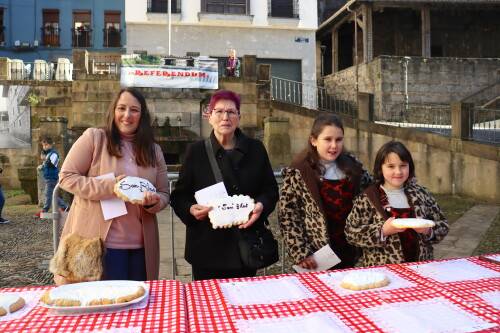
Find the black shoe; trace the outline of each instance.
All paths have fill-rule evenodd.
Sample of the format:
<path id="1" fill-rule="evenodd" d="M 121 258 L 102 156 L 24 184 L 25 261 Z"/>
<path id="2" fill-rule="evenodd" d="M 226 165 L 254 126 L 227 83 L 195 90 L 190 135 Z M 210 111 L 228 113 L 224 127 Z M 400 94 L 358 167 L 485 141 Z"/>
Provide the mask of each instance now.
<path id="1" fill-rule="evenodd" d="M 6 224 L 10 223 L 10 220 L 5 219 L 0 217 L 0 224 Z"/>

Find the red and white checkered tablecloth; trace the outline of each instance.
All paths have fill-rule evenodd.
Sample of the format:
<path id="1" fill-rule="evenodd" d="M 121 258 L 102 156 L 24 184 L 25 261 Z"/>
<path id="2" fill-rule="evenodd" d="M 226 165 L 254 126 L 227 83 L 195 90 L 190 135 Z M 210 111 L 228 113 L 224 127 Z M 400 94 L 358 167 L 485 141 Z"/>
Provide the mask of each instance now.
<path id="1" fill-rule="evenodd" d="M 500 277 L 445 283 L 440 283 L 428 277 L 420 275 L 406 265 L 387 265 L 382 267 L 411 283 L 411 287 L 388 290 L 370 290 L 347 295 L 338 293 L 318 277 L 326 272 L 296 274 L 236 279 L 197 281 L 185 286 L 188 317 L 189 332 L 238 332 L 237 321 L 270 318 L 282 318 L 296 316 L 303 316 L 310 313 L 325 312 L 332 313 L 354 332 L 384 332 L 379 326 L 364 314 L 364 310 L 388 304 L 433 300 L 443 300 L 454 305 L 459 309 L 485 322 L 498 325 L 480 332 L 500 332 L 499 310 L 479 296 L 484 292 L 494 292 L 500 290 Z M 272 279 L 281 279 L 292 276 L 296 277 L 314 297 L 291 301 L 285 301 L 269 304 L 234 305 L 225 299 L 221 286 L 225 283 L 234 283 L 244 281 L 266 281 Z M 476 258 L 468 258 L 469 261 L 495 271 L 500 271 L 498 265 L 491 263 L 484 262 Z"/>
<path id="2" fill-rule="evenodd" d="M 90 314 L 75 316 L 60 316 L 48 315 L 48 309 L 38 305 L 29 313 L 21 319 L 9 321 L 0 321 L 0 332 L 5 333 L 43 332 L 48 333 L 87 332 L 118 328 L 135 328 L 142 332 L 178 332 L 182 333 L 187 331 L 184 287 L 180 281 L 163 280 L 161 281 L 146 281 L 150 286 L 149 302 L 146 308 L 118 312 L 114 313 Z M 9 288 L 1 289 L 2 292 L 20 292 L 30 290 L 46 290 L 52 287 Z"/>

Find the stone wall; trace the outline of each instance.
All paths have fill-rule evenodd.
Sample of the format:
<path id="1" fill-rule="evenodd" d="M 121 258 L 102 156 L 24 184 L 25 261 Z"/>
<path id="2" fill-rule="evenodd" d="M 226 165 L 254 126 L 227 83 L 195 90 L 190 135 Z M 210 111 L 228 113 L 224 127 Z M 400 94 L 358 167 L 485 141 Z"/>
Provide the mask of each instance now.
<path id="1" fill-rule="evenodd" d="M 411 152 L 415 163 L 416 173 L 419 183 L 427 187 L 434 193 L 452 193 L 468 195 L 483 200 L 500 203 L 500 147 L 462 140 L 405 128 L 392 127 L 352 118 L 343 118 L 345 130 L 345 147 L 359 157 L 367 169 L 371 172 L 377 151 L 385 143 L 390 140 L 402 141 Z M 313 121 L 319 112 L 277 102 L 272 102 L 273 116 L 288 119 L 290 128 L 291 157 L 305 148 Z"/>
<path id="2" fill-rule="evenodd" d="M 451 102 L 460 100 L 499 81 L 500 59 L 431 58 L 411 57 L 408 63 L 408 95 L 410 104 L 447 104 Z M 324 79 L 328 92 L 338 98 L 356 102 L 356 81 L 358 81 L 359 92 L 364 92 L 374 94 L 374 113 L 376 119 L 385 119 L 401 110 L 404 100 L 404 72 L 400 57 L 380 56 L 371 62 L 357 67 L 352 67 L 328 76 Z"/>

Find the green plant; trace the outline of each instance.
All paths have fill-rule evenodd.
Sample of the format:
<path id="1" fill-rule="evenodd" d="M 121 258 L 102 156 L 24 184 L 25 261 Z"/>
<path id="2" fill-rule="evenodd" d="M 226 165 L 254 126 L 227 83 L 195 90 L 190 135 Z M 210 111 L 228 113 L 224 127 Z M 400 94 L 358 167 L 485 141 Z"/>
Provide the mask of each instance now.
<path id="1" fill-rule="evenodd" d="M 41 100 L 40 96 L 34 93 L 30 93 L 27 97 L 26 99 L 30 106 L 38 106 L 36 105 L 40 104 Z"/>

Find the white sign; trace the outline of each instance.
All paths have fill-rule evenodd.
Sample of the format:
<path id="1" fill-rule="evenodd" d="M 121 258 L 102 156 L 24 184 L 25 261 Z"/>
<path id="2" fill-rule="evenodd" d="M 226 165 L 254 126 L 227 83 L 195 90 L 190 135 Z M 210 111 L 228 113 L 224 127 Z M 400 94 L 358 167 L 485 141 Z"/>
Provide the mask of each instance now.
<path id="1" fill-rule="evenodd" d="M 218 89 L 218 70 L 208 67 L 199 67 L 159 66 L 151 66 L 138 65 L 129 67 L 121 66 L 121 87 L 148 87 L 171 88 L 188 88 L 211 89 Z"/>

